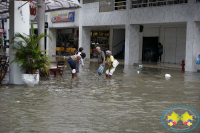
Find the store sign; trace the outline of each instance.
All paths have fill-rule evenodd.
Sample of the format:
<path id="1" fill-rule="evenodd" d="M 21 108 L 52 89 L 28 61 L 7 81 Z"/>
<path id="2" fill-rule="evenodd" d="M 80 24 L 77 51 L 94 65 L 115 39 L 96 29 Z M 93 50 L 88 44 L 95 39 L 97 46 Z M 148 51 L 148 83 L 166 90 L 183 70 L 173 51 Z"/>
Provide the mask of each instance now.
<path id="1" fill-rule="evenodd" d="M 31 1 L 29 7 L 30 5 L 30 20 L 36 20 L 37 14 L 37 6 L 32 2 Z"/>
<path id="2" fill-rule="evenodd" d="M 53 14 L 51 16 L 51 22 L 65 22 L 74 21 L 75 16 L 75 12 L 67 12 L 63 13 Z"/>

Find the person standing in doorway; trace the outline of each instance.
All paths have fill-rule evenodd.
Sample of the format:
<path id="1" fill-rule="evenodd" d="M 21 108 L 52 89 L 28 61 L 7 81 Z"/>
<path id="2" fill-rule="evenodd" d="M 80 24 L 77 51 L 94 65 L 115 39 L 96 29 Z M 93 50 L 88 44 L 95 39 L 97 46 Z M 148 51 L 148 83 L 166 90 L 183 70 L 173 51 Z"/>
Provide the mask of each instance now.
<path id="1" fill-rule="evenodd" d="M 101 63 L 104 67 L 105 65 L 105 55 L 103 51 L 102 52 L 100 47 L 96 47 L 96 49 L 98 53 L 98 65 L 101 65 Z"/>
<path id="2" fill-rule="evenodd" d="M 158 46 L 158 62 L 161 62 L 162 58 L 163 50 L 163 46 L 159 41 Z"/>

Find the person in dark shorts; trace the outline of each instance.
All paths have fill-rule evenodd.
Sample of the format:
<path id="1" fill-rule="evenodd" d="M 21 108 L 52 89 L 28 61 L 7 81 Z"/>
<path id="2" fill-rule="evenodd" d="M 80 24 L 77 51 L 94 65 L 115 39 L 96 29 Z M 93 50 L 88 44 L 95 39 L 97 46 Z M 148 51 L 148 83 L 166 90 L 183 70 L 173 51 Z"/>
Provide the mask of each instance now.
<path id="1" fill-rule="evenodd" d="M 86 54 L 85 53 L 81 53 L 80 57 L 79 55 L 75 55 L 71 56 L 68 60 L 68 62 L 72 70 L 76 69 L 75 70 L 75 73 L 72 73 L 72 78 L 76 77 L 77 78 L 78 77 L 79 69 L 79 65 L 80 63 L 79 62 L 80 60 L 85 58 L 86 56 Z"/>

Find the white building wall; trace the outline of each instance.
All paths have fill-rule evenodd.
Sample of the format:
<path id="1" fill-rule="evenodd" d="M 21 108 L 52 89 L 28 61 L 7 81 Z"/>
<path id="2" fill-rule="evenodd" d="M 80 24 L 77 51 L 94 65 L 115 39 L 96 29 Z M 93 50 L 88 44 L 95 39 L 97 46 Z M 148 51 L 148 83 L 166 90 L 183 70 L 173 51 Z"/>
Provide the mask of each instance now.
<path id="1" fill-rule="evenodd" d="M 143 31 L 144 33 L 143 32 L 143 37 L 159 37 L 160 34 L 159 29 L 160 31 L 160 27 L 155 27 L 151 26 L 153 27 L 144 27 Z"/>
<path id="2" fill-rule="evenodd" d="M 128 16 L 128 12 L 126 10 L 122 11 L 105 12 L 99 12 L 99 3 L 97 2 L 95 3 L 83 4 L 81 10 L 82 17 L 81 19 L 83 20 L 82 23 L 83 26 L 89 26 L 112 25 L 125 25 L 127 22 Z"/>

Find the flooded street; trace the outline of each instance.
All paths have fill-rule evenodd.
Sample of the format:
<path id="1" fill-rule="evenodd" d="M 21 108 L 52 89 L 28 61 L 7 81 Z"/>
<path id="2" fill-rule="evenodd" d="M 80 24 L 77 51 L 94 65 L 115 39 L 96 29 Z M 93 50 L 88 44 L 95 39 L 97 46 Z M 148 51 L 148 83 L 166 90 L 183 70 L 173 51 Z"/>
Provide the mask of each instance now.
<path id="1" fill-rule="evenodd" d="M 97 70 L 98 68 L 97 63 L 91 62 L 92 63 L 86 62 L 84 67 L 80 71 L 79 78 L 74 80 L 71 79 L 71 70 L 68 64 L 63 76 L 53 76 L 41 78 L 40 85 L 33 88 L 23 86 L 9 85 L 5 84 L 0 86 L 0 133 L 15 132 L 32 132 L 65 133 L 123 133 L 127 132 L 134 133 L 172 133 L 168 130 L 162 125 L 161 118 L 164 111 L 172 106 L 181 105 L 189 106 L 197 111 L 200 115 L 200 73 L 183 73 L 179 71 L 151 69 L 138 70 L 133 66 L 125 66 L 119 65 L 113 75 L 113 79 L 108 79 L 104 76 L 97 76 Z M 196 128 L 189 132 L 191 133 L 200 133 L 200 124 Z M 172 78 L 168 81 L 164 77 L 166 73 L 171 74 Z"/>

